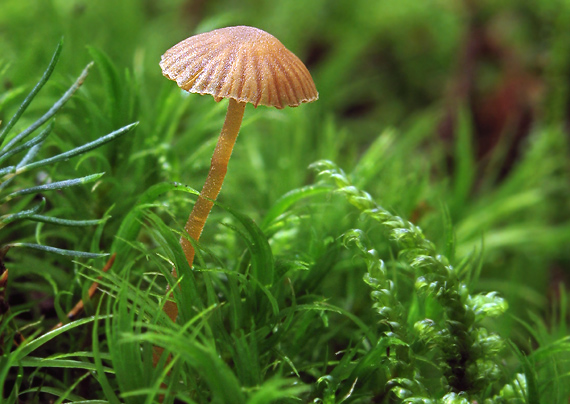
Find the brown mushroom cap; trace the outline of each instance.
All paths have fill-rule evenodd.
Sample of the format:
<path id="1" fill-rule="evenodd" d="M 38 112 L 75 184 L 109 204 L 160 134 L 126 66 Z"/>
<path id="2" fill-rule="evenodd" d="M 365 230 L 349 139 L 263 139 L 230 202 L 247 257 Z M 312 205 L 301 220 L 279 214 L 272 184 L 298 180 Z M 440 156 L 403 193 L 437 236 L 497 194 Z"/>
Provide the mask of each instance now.
<path id="1" fill-rule="evenodd" d="M 169 49 L 162 57 L 160 64 L 164 76 L 177 82 L 178 86 L 187 91 L 202 94 L 211 94 L 217 102 L 224 98 L 232 98 L 239 102 L 246 102 L 281 108 L 285 106 L 295 106 L 318 99 L 318 93 L 310 73 L 300 59 L 287 49 L 273 36 L 259 29 L 245 26 L 237 26 L 219 29 L 190 37 Z"/>

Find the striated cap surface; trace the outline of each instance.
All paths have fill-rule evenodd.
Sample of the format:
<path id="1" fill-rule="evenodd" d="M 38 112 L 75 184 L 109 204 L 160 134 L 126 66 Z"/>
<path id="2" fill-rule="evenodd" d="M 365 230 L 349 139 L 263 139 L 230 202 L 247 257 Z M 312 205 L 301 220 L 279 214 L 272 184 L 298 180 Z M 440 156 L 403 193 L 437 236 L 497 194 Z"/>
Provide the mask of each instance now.
<path id="1" fill-rule="evenodd" d="M 318 99 L 318 93 L 310 73 L 300 59 L 287 49 L 273 36 L 259 29 L 245 26 L 237 26 L 219 29 L 190 37 L 169 49 L 161 58 L 160 66 L 164 76 L 177 82 L 179 87 L 189 92 L 212 95 L 217 102 L 224 98 L 232 98 L 238 101 L 281 108 L 288 106 L 295 106 Z"/>

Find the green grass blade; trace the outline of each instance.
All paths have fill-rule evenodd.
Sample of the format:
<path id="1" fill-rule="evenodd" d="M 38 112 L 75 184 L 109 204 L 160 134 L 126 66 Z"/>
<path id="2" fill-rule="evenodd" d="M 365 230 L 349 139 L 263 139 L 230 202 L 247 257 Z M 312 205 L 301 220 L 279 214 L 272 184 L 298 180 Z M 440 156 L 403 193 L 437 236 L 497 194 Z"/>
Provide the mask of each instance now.
<path id="1" fill-rule="evenodd" d="M 70 391 L 66 391 L 62 389 L 46 386 L 39 386 L 41 387 L 36 387 L 20 392 L 21 395 L 31 393 L 36 394 L 40 393 L 49 394 L 58 397 L 64 397 L 74 403 L 79 401 L 80 402 L 85 400 L 81 397 L 70 393 Z M 83 380 L 84 376 L 78 379 Z M 59 399 L 56 403 L 55 401 L 54 404 L 60 402 Z"/>
<path id="2" fill-rule="evenodd" d="M 76 258 L 99 258 L 104 257 L 110 255 L 107 253 L 92 253 L 80 251 L 73 250 L 69 250 L 48 246 L 38 244 L 28 243 L 14 243 L 5 245 L 8 247 L 29 248 L 38 250 L 57 254 L 69 257 Z"/>
<path id="3" fill-rule="evenodd" d="M 249 398 L 246 404 L 262 404 L 275 402 L 279 400 L 283 400 L 290 399 L 294 402 L 300 401 L 297 397 L 302 393 L 309 391 L 311 386 L 299 384 L 296 380 L 288 379 L 275 378 L 265 381 Z"/>
<path id="4" fill-rule="evenodd" d="M 64 368 L 86 370 L 92 371 L 96 370 L 96 365 L 90 362 L 71 360 L 67 360 L 44 358 L 28 357 L 18 362 L 21 367 L 46 368 Z M 113 375 L 114 371 L 112 368 L 105 367 L 104 371 Z"/>
<path id="5" fill-rule="evenodd" d="M 42 201 L 29 210 L 23 211 L 13 214 L 0 217 L 0 228 L 1 228 L 8 224 L 18 220 L 28 219 L 33 216 L 36 215 L 44 209 L 46 205 L 46 201 L 45 198 L 42 198 Z"/>
<path id="6" fill-rule="evenodd" d="M 29 149 L 29 150 L 21 161 L 16 165 L 16 169 L 18 169 L 22 167 L 28 163 L 30 161 L 34 159 L 39 152 L 42 146 L 42 143 L 38 143 L 40 144 L 35 145 Z"/>
<path id="7" fill-rule="evenodd" d="M 14 166 L 8 166 L 1 169 L 0 170 L 0 176 L 3 176 L 10 173 L 14 173 L 16 169 L 16 167 Z"/>
<path id="8" fill-rule="evenodd" d="M 116 372 L 116 378 L 121 392 L 127 392 L 143 387 L 149 386 L 152 381 L 151 374 L 153 374 L 147 370 L 152 369 L 152 361 L 144 362 L 141 347 L 138 343 L 132 341 L 129 343 L 124 341 L 122 337 L 127 333 L 140 332 L 140 328 L 135 325 L 135 317 L 138 310 L 138 301 L 140 298 L 138 292 L 133 298 L 132 307 L 128 297 L 129 289 L 124 283 L 118 292 L 116 300 L 113 304 L 109 301 L 109 308 L 114 314 L 113 318 L 106 322 L 106 332 L 109 352 L 113 360 L 113 367 Z M 133 400 L 127 400 L 127 403 L 133 403 Z"/>
<path id="9" fill-rule="evenodd" d="M 245 229 L 251 238 L 251 243 L 248 243 L 251 251 L 252 259 L 252 271 L 255 278 L 264 286 L 268 286 L 272 284 L 274 280 L 275 264 L 275 260 L 271 248 L 265 235 L 261 229 L 251 218 L 228 207 L 217 204 L 235 217 Z"/>
<path id="10" fill-rule="evenodd" d="M 95 321 L 95 317 L 88 317 L 68 323 L 59 328 L 44 334 L 37 338 L 26 340 L 24 344 L 20 345 L 16 351 L 12 353 L 13 359 L 16 362 L 24 359 L 32 352 L 53 339 L 62 334 L 85 324 L 91 323 Z M 97 319 L 101 319 L 104 317 L 100 317 Z"/>
<path id="11" fill-rule="evenodd" d="M 36 168 L 55 163 L 87 152 L 103 145 L 129 132 L 139 124 L 135 122 L 110 133 L 94 141 L 68 151 L 49 158 L 32 163 L 19 168 L 20 173 Z"/>
<path id="12" fill-rule="evenodd" d="M 94 363 L 96 367 L 97 378 L 105 397 L 108 401 L 108 403 L 117 404 L 121 403 L 110 384 L 109 380 L 107 377 L 102 361 L 102 355 L 100 351 L 99 332 L 99 320 L 105 319 L 107 321 L 113 316 L 102 316 L 99 314 L 103 300 L 100 300 L 94 319 L 97 320 L 93 322 L 92 337 L 92 346 Z"/>
<path id="13" fill-rule="evenodd" d="M 191 188 L 178 183 L 163 182 L 154 185 L 149 188 L 140 196 L 132 209 L 127 213 L 120 226 L 111 250 L 118 253 L 124 253 L 125 240 L 131 240 L 135 239 L 141 227 L 141 220 L 144 215 L 144 211 L 143 207 L 156 201 L 162 195 L 173 190 L 179 190 L 197 195 L 199 195 L 199 192 Z M 119 259 L 126 254 L 118 254 Z"/>
<path id="14" fill-rule="evenodd" d="M 109 216 L 100 219 L 88 220 L 78 220 L 64 219 L 43 215 L 35 214 L 28 217 L 29 220 L 45 223 L 54 224 L 63 226 L 74 227 L 80 227 L 93 226 L 98 225 L 105 222 L 109 219 Z"/>
<path id="15" fill-rule="evenodd" d="M 5 153 L 9 150 L 16 144 L 23 140 L 46 122 L 57 113 L 60 108 L 72 97 L 75 92 L 83 83 L 93 63 L 91 61 L 84 69 L 78 78 L 74 83 L 64 94 L 48 111 L 25 130 L 17 135 L 3 147 L 0 153 Z"/>
<path id="16" fill-rule="evenodd" d="M 527 390 L 528 397 L 527 395 L 528 404 L 540 404 L 540 398 L 539 394 L 538 387 L 537 375 L 535 370 L 526 356 L 523 359 L 523 366 L 526 379 L 527 383 L 527 387 L 528 391 Z"/>
<path id="17" fill-rule="evenodd" d="M 19 399 L 18 398 L 20 394 L 20 387 L 23 379 L 23 375 L 22 368 L 21 368 L 19 369 L 18 370 L 18 374 L 16 378 L 16 380 L 12 389 L 12 391 L 6 400 L 6 404 L 15 404 L 16 402 L 20 403 Z M 0 361 L 0 365 L 2 364 Z"/>
<path id="18" fill-rule="evenodd" d="M 453 202 L 454 214 L 463 208 L 471 190 L 475 179 L 476 170 L 473 146 L 472 144 L 473 138 L 473 124 L 467 111 L 464 107 L 458 115 L 457 134 L 455 141 L 455 162 L 454 185 L 454 198 Z"/>
<path id="19" fill-rule="evenodd" d="M 68 180 L 60 181 L 38 186 L 28 188 L 13 192 L 4 197 L 0 202 L 6 202 L 16 197 L 32 194 L 48 191 L 58 190 L 84 184 L 95 181 L 102 177 L 106 173 L 98 173 L 82 177 Z"/>
<path id="20" fill-rule="evenodd" d="M 12 156 L 24 150 L 32 148 L 32 147 L 42 143 L 50 134 L 54 127 L 54 121 L 52 121 L 40 134 L 29 141 L 15 148 L 8 151 L 1 156 L 0 157 L 0 164 L 7 159 Z"/>
<path id="21" fill-rule="evenodd" d="M 197 288 L 194 273 L 190 268 L 180 245 L 179 239 L 175 234 L 158 216 L 151 212 L 147 211 L 144 215 L 151 221 L 153 229 L 157 230 L 162 238 L 161 244 L 166 251 L 170 252 L 171 258 L 178 273 L 180 287 L 176 287 L 172 284 L 170 285 L 173 290 L 177 300 L 180 311 L 179 315 L 182 322 L 189 321 L 193 316 L 193 306 L 203 309 L 203 303 Z M 174 278 L 169 280 L 175 281 Z"/>
<path id="22" fill-rule="evenodd" d="M 25 111 L 34 98 L 49 79 L 57 63 L 62 50 L 63 37 L 59 42 L 48 66 L 44 72 L 40 80 L 25 99 L 20 106 L 15 114 L 6 125 L 0 133 L 0 145 L 2 144 L 6 136 Z"/>
<path id="23" fill-rule="evenodd" d="M 107 110 L 113 115 L 118 114 L 124 105 L 121 105 L 121 92 L 122 88 L 121 78 L 113 61 L 104 53 L 95 47 L 89 46 L 87 48 L 92 59 L 96 62 L 97 68 L 101 75 L 106 96 Z M 112 117 L 113 122 L 115 117 Z"/>
<path id="24" fill-rule="evenodd" d="M 286 193 L 275 203 L 267 213 L 263 221 L 260 226 L 265 231 L 271 223 L 281 215 L 287 211 L 292 205 L 301 200 L 312 196 L 325 193 L 330 192 L 331 188 L 330 186 L 318 185 L 309 185 Z"/>
<path id="25" fill-rule="evenodd" d="M 453 261 L 455 256 L 455 235 L 454 231 L 453 222 L 448 206 L 442 202 L 440 203 L 443 220 L 444 244 L 444 255 Z"/>
<path id="26" fill-rule="evenodd" d="M 30 148 L 28 152 L 16 167 L 12 166 L 8 167 L 5 169 L 0 170 L 0 173 L 8 178 L 3 181 L 5 182 L 0 183 L 0 192 L 5 188 L 15 179 L 18 174 L 18 169 L 26 164 L 30 161 L 33 160 L 40 150 L 42 143 L 40 143 Z M 7 176 L 8 173 L 11 173 L 11 175 Z"/>
<path id="27" fill-rule="evenodd" d="M 210 346 L 201 344 L 196 341 L 185 339 L 178 335 L 168 334 L 159 334 L 151 332 L 147 332 L 142 334 L 133 335 L 132 338 L 142 341 L 147 341 L 155 345 L 164 347 L 180 355 L 190 366 L 196 370 L 208 385 L 209 389 L 213 396 L 213 402 L 242 404 L 246 401 L 240 384 L 235 375 L 228 365 L 224 362 L 214 348 Z"/>
<path id="28" fill-rule="evenodd" d="M 371 179 L 375 178 L 385 166 L 388 160 L 387 155 L 392 151 L 395 141 L 397 138 L 397 133 L 392 129 L 387 129 L 377 137 L 375 141 L 368 147 L 366 151 L 359 160 L 356 166 L 350 176 L 357 181 L 355 185 L 359 187 L 363 187 L 369 183 Z"/>

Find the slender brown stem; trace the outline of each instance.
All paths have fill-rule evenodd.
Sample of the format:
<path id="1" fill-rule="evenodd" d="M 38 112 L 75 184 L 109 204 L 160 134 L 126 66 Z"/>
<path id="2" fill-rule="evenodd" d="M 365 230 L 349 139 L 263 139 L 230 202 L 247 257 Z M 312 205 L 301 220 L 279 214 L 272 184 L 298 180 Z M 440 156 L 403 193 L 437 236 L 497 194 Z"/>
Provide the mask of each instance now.
<path id="1" fill-rule="evenodd" d="M 233 99 L 230 99 L 224 124 L 211 161 L 211 167 L 200 195 L 197 200 L 186 224 L 185 229 L 188 234 L 193 240 L 198 241 L 202 232 L 207 218 L 218 195 L 222 187 L 223 181 L 226 174 L 229 160 L 241 125 L 246 103 L 238 102 Z M 180 241 L 190 267 L 192 267 L 195 252 L 191 243 L 183 236 Z M 177 304 L 171 301 L 167 301 L 164 306 L 165 313 L 174 321 L 178 314 Z M 173 269 L 172 276 L 177 277 L 176 269 Z"/>
<path id="2" fill-rule="evenodd" d="M 82 298 L 67 315 L 68 320 L 73 320 L 84 308 L 84 301 Z M 94 281 L 91 285 L 88 291 L 88 295 L 89 299 L 93 298 L 93 297 L 96 292 L 99 285 L 98 281 Z M 112 266 L 114 262 L 116 257 L 116 253 L 113 254 L 102 269 L 102 272 L 107 272 Z M 63 322 L 60 322 L 51 329 L 50 332 L 63 326 Z M 102 278 L 101 276 L 97 277 L 98 280 Z"/>

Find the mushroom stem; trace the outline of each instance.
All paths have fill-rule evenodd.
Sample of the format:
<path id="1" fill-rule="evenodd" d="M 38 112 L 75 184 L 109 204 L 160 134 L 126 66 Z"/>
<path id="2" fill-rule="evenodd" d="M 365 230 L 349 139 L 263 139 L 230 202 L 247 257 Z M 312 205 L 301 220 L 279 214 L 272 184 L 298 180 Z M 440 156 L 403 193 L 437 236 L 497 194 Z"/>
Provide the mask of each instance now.
<path id="1" fill-rule="evenodd" d="M 229 99 L 229 103 L 225 121 L 212 157 L 210 170 L 207 177 L 204 185 L 185 226 L 185 230 L 193 240 L 198 241 L 203 230 L 206 220 L 221 189 L 233 148 L 239 132 L 246 104 L 245 102 L 239 102 L 233 99 Z M 193 246 L 184 236 L 180 241 L 188 263 L 192 268 L 195 252 Z M 167 301 L 164 307 L 166 314 L 174 321 L 178 314 L 178 308 L 174 302 Z M 174 267 L 172 274 L 174 277 L 178 276 Z"/>

